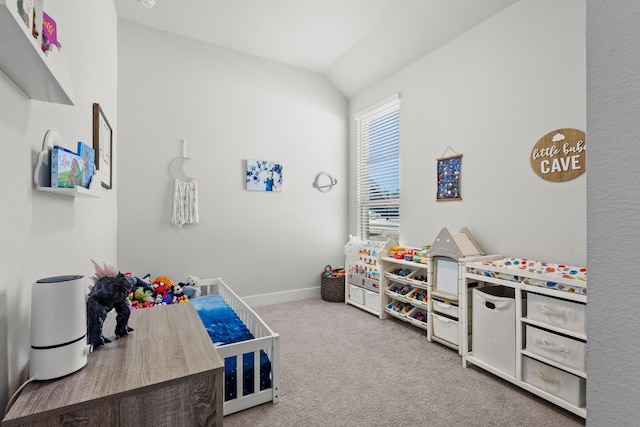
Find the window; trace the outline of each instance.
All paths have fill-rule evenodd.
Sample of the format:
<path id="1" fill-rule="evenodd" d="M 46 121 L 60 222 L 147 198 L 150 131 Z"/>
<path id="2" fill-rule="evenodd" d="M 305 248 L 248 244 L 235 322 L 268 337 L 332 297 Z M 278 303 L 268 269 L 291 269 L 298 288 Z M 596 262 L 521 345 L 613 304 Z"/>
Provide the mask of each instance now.
<path id="1" fill-rule="evenodd" d="M 397 95 L 357 115 L 356 116 L 357 172 L 357 184 L 358 234 L 362 239 L 373 240 L 385 240 L 389 239 L 399 242 L 400 216 L 400 170 L 399 99 Z"/>

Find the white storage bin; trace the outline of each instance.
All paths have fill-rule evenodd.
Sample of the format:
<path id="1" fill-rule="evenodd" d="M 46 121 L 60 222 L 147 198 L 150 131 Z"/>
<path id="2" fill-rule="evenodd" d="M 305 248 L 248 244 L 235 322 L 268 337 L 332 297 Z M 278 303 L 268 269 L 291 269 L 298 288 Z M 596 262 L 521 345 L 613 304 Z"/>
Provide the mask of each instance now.
<path id="1" fill-rule="evenodd" d="M 586 398 L 586 379 L 569 373 L 528 357 L 523 357 L 523 381 L 564 400 L 578 407 L 584 407 Z"/>
<path id="2" fill-rule="evenodd" d="M 581 341 L 573 339 L 528 325 L 526 327 L 526 350 L 534 354 L 539 355 L 553 361 L 560 363 L 565 366 L 571 368 L 584 372 L 586 371 L 586 344 Z"/>
<path id="3" fill-rule="evenodd" d="M 445 340 L 455 345 L 459 345 L 459 323 L 457 320 L 449 318 L 445 316 L 432 313 L 433 327 L 433 334 L 437 337 Z"/>
<path id="4" fill-rule="evenodd" d="M 350 284 L 349 287 L 349 299 L 359 304 L 365 304 L 364 293 L 364 289 Z"/>
<path id="5" fill-rule="evenodd" d="M 420 306 L 426 308 L 428 307 L 428 294 L 426 289 L 415 288 L 407 295 L 407 299 L 410 301 L 412 305 Z"/>
<path id="6" fill-rule="evenodd" d="M 380 311 L 380 297 L 379 293 L 370 291 L 365 289 L 364 292 L 364 302 L 366 306 L 377 311 Z"/>
<path id="7" fill-rule="evenodd" d="M 515 317 L 515 292 L 513 288 L 498 286 L 489 286 L 473 290 L 472 322 L 473 326 L 472 343 L 473 356 L 484 362 L 515 377 L 515 363 L 516 355 L 515 334 L 516 330 Z"/>
<path id="8" fill-rule="evenodd" d="M 585 323 L 585 312 L 586 304 L 546 296 L 531 292 L 529 292 L 527 298 L 527 318 L 570 331 L 584 334 L 586 332 Z"/>
<path id="9" fill-rule="evenodd" d="M 450 303 L 451 302 L 433 299 L 432 304 L 433 302 L 433 311 L 439 313 L 458 319 L 459 317 L 459 311 L 458 306 Z"/>
<path id="10" fill-rule="evenodd" d="M 407 284 L 399 283 L 391 281 L 386 289 L 386 293 L 393 298 L 398 299 L 402 299 L 408 296 L 413 290 L 412 286 Z"/>
<path id="11" fill-rule="evenodd" d="M 417 269 L 406 278 L 411 282 L 416 284 L 419 286 L 427 286 L 428 282 L 427 277 L 427 273 L 426 269 Z"/>
<path id="12" fill-rule="evenodd" d="M 407 315 L 407 317 L 411 323 L 421 328 L 426 330 L 428 327 L 428 312 L 424 308 L 418 307 L 414 307 Z"/>

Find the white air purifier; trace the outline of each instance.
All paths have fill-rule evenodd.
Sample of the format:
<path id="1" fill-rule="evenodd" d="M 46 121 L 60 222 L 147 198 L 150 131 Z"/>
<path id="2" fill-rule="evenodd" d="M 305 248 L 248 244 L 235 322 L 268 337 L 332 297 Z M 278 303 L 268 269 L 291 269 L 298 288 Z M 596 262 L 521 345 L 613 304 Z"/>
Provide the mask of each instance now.
<path id="1" fill-rule="evenodd" d="M 86 292 L 85 277 L 81 275 L 70 275 L 45 278 L 38 280 L 32 284 L 31 315 L 30 377 L 36 380 L 47 380 L 61 377 L 77 371 L 86 365 L 90 347 L 87 343 Z"/>

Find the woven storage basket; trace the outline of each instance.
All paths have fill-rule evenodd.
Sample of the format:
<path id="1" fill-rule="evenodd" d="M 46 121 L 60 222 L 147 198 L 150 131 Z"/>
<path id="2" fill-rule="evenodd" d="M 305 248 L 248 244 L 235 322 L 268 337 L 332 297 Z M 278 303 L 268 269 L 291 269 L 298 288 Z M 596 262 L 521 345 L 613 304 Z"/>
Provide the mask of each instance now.
<path id="1" fill-rule="evenodd" d="M 345 302 L 345 276 L 332 277 L 321 274 L 321 297 L 324 301 L 333 302 Z"/>

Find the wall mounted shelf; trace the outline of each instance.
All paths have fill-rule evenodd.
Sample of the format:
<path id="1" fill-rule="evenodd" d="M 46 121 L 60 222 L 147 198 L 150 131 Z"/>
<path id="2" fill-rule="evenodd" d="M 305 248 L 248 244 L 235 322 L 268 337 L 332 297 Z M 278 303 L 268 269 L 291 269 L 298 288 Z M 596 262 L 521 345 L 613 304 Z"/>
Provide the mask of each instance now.
<path id="1" fill-rule="evenodd" d="M 20 89 L 31 99 L 48 102 L 70 105 L 74 105 L 74 98 L 67 59 L 63 49 L 57 49 L 46 54 L 41 50 L 41 28 L 37 29 L 40 34 L 38 38 L 34 38 L 17 11 L 17 0 L 0 0 L 0 55 L 0 70 Z M 42 1 L 35 1 L 36 5 L 42 5 Z"/>
<path id="2" fill-rule="evenodd" d="M 99 198 L 100 196 L 99 191 L 96 190 L 101 187 L 99 183 L 96 185 L 94 182 L 89 188 L 79 187 L 69 188 L 65 188 L 45 187 L 36 185 L 35 190 L 45 192 L 71 197 L 90 197 Z"/>
<path id="3" fill-rule="evenodd" d="M 70 197 L 101 197 L 101 176 L 99 171 L 96 171 L 92 178 L 89 188 L 78 186 L 71 188 L 65 188 L 51 187 L 51 175 L 50 154 L 54 145 L 62 145 L 60 135 L 54 130 L 48 130 L 44 138 L 42 150 L 38 154 L 34 171 L 33 179 L 34 179 L 35 190 Z"/>

